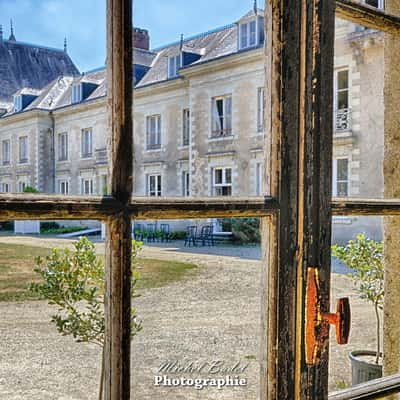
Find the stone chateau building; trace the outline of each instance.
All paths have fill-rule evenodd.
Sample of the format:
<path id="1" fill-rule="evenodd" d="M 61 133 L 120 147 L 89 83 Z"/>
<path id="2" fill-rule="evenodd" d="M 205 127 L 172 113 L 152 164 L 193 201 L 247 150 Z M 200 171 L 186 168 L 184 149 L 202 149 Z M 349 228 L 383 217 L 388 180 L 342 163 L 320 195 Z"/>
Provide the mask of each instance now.
<path id="1" fill-rule="evenodd" d="M 148 31 L 134 28 L 134 67 L 135 83 L 134 140 L 137 151 L 135 160 L 134 194 L 141 196 L 254 196 L 263 194 L 262 179 L 263 142 L 266 133 L 264 126 L 264 70 L 263 66 L 264 22 L 263 10 L 255 8 L 232 24 L 152 50 Z M 42 192 L 78 195 L 101 195 L 107 191 L 106 109 L 105 67 L 81 74 L 68 55 L 66 45 L 60 50 L 19 42 L 11 32 L 10 39 L 0 38 L 0 192 L 22 192 L 28 185 Z M 381 33 L 337 19 L 335 66 L 335 94 L 333 188 L 333 196 L 381 197 L 383 192 L 382 158 L 383 154 L 383 46 Z M 380 219 L 336 217 L 334 221 L 334 240 L 342 240 L 362 231 L 373 237 L 381 236 Z M 368 1 L 372 6 L 383 7 L 380 1 Z"/>

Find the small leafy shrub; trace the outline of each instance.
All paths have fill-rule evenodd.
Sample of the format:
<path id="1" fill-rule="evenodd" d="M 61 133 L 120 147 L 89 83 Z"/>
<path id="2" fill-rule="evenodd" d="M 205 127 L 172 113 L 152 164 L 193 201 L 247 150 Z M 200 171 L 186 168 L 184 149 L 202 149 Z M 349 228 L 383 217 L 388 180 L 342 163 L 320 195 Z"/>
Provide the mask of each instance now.
<path id="1" fill-rule="evenodd" d="M 227 218 L 220 220 L 222 227 L 224 231 L 231 231 L 233 235 L 233 240 L 238 243 L 260 243 L 261 236 L 260 235 L 260 218 L 237 218 L 225 219 Z"/>
<path id="2" fill-rule="evenodd" d="M 1 222 L 0 223 L 0 230 L 5 231 L 13 231 L 14 229 L 14 221 L 3 221 Z"/>
<path id="3" fill-rule="evenodd" d="M 346 246 L 333 245 L 332 250 L 332 254 L 354 271 L 353 276 L 360 298 L 364 299 L 371 303 L 374 307 L 376 319 L 376 341 L 377 345 L 375 361 L 378 365 L 380 357 L 380 335 L 381 327 L 379 311 L 383 309 L 384 295 L 384 247 L 383 242 L 378 242 L 366 238 L 363 234 L 359 234 L 355 240 L 350 240 Z"/>
<path id="4" fill-rule="evenodd" d="M 69 233 L 78 232 L 82 230 L 88 229 L 88 227 L 82 226 L 71 226 L 67 227 L 49 228 L 44 228 L 43 230 L 41 226 L 41 233 L 44 234 L 64 234 Z"/>
<path id="5" fill-rule="evenodd" d="M 44 231 L 50 230 L 52 229 L 56 229 L 60 228 L 60 224 L 54 221 L 43 221 L 45 222 L 41 222 L 41 232 Z"/>
<path id="6" fill-rule="evenodd" d="M 40 277 L 43 282 L 31 284 L 31 290 L 42 298 L 48 300 L 49 304 L 57 306 L 58 312 L 53 315 L 51 320 L 55 325 L 59 333 L 63 335 L 71 335 L 78 342 L 84 342 L 96 344 L 103 348 L 103 356 L 102 371 L 100 381 L 100 395 L 103 391 L 102 387 L 104 376 L 104 360 L 105 324 L 104 307 L 105 273 L 103 262 L 96 254 L 94 244 L 84 237 L 74 244 L 74 250 L 64 249 L 53 249 L 51 254 L 45 258 L 37 258 L 34 270 Z M 132 275 L 131 296 L 136 298 L 135 287 L 138 279 L 137 264 L 137 256 L 142 244 L 132 241 Z M 141 325 L 137 320 L 136 308 L 131 308 L 131 334 L 133 338 L 141 329 Z"/>
<path id="7" fill-rule="evenodd" d="M 24 190 L 22 191 L 25 193 L 39 193 L 39 191 L 35 188 L 30 186 L 26 186 Z"/>
<path id="8" fill-rule="evenodd" d="M 184 240 L 186 236 L 186 232 L 184 231 L 175 231 L 170 233 L 170 239 L 173 240 Z"/>

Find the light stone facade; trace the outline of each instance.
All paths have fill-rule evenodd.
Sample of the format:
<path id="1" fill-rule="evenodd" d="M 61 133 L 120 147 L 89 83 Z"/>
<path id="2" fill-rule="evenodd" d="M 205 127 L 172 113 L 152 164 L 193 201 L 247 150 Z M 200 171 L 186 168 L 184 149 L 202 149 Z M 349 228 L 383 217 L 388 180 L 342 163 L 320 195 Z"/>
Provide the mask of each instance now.
<path id="1" fill-rule="evenodd" d="M 185 173 L 189 173 L 189 191 L 191 196 L 215 196 L 214 172 L 216 168 L 229 168 L 231 172 L 231 195 L 236 196 L 252 196 L 263 193 L 260 186 L 263 157 L 263 144 L 266 131 L 258 129 L 259 98 L 258 91 L 264 84 L 263 47 L 259 46 L 247 51 L 237 52 L 186 67 L 179 71 L 179 77 L 137 86 L 134 91 L 134 144 L 135 148 L 134 195 L 145 196 L 149 194 L 149 176 L 161 176 L 161 196 L 185 196 Z M 0 142 L 11 139 L 11 162 L 5 166 L 0 159 L 0 184 L 9 183 L 9 191 L 18 191 L 21 180 L 43 192 L 61 192 L 61 182 L 68 182 L 68 194 L 82 195 L 87 187 L 92 194 L 103 194 L 107 172 L 107 131 L 106 102 L 104 94 L 79 103 L 46 110 L 33 109 L 17 113 L 10 113 L 0 119 Z M 383 197 L 382 159 L 383 155 L 383 45 L 380 33 L 338 20 L 335 53 L 335 84 L 337 89 L 337 71 L 348 70 L 348 129 L 334 129 L 333 141 L 334 147 L 334 195 L 338 178 L 350 197 Z M 380 218 L 334 217 L 334 241 L 342 241 L 362 231 L 375 238 L 381 237 Z M 231 96 L 232 133 L 212 138 L 213 99 L 221 96 Z M 147 116 L 161 115 L 161 143 L 159 148 L 147 148 Z M 18 137 L 28 135 L 29 153 L 28 163 L 18 163 Z M 85 128 L 92 131 L 92 152 L 90 157 L 82 157 L 82 132 Z M 183 143 L 183 109 L 190 109 L 190 138 L 188 146 Z M 59 136 L 62 132 L 68 134 L 68 159 L 59 161 Z M 347 165 L 347 179 L 339 179 L 337 167 Z M 175 228 L 182 229 L 185 224 L 177 222 Z M 93 182 L 85 186 L 85 180 Z"/>

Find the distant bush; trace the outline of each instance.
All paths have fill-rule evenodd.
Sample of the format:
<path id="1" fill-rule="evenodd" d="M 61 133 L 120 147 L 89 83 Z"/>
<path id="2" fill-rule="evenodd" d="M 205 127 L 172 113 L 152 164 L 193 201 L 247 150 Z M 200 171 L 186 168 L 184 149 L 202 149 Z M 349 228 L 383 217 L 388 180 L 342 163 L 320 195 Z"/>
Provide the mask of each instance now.
<path id="1" fill-rule="evenodd" d="M 173 240 L 184 240 L 186 236 L 186 232 L 184 231 L 175 231 L 170 233 L 170 239 Z"/>
<path id="2" fill-rule="evenodd" d="M 89 228 L 85 226 L 71 226 L 69 227 L 58 227 L 50 228 L 52 227 L 46 228 L 43 229 L 41 226 L 41 233 L 44 234 L 63 234 L 76 232 L 87 229 Z"/>
<path id="3" fill-rule="evenodd" d="M 238 243 L 260 243 L 261 236 L 260 233 L 260 218 L 227 218 L 220 220 L 221 226 L 222 224 L 223 231 L 231 231 L 233 235 L 233 240 Z"/>
<path id="4" fill-rule="evenodd" d="M 0 230 L 3 231 L 13 231 L 14 229 L 14 221 L 3 221 L 1 222 L 0 223 Z"/>
<path id="5" fill-rule="evenodd" d="M 46 231 L 52 229 L 57 229 L 61 227 L 60 224 L 57 223 L 53 221 L 44 221 L 46 222 L 41 222 L 41 231 Z"/>
<path id="6" fill-rule="evenodd" d="M 25 193 L 39 193 L 39 191 L 35 188 L 30 186 L 26 186 L 24 190 L 22 191 Z"/>

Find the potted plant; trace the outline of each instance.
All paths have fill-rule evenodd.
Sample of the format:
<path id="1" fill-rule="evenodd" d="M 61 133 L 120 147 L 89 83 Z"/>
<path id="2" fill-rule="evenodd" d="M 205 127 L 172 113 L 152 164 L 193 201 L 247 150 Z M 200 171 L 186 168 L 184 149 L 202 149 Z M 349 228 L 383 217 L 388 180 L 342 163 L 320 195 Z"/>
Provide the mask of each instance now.
<path id="1" fill-rule="evenodd" d="M 381 323 L 380 312 L 383 308 L 384 292 L 384 267 L 383 242 L 378 242 L 366 238 L 363 234 L 359 234 L 356 240 L 351 240 L 344 246 L 334 245 L 331 253 L 352 270 L 356 288 L 361 298 L 366 300 L 373 305 L 376 319 L 376 350 L 357 350 L 350 352 L 349 356 L 352 364 L 352 385 L 381 377 L 382 373 L 381 332 Z"/>

